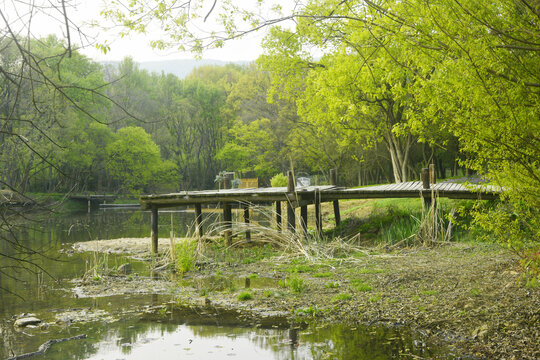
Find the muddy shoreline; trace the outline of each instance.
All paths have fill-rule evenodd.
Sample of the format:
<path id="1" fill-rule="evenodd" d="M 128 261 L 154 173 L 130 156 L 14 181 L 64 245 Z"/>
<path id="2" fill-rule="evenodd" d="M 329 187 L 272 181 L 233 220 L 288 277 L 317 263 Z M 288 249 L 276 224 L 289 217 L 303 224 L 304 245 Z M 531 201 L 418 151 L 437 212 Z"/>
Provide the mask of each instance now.
<path id="1" fill-rule="evenodd" d="M 79 296 L 102 296 L 151 293 L 173 294 L 177 303 L 246 311 L 263 316 L 267 314 L 277 314 L 294 319 L 309 318 L 324 322 L 341 322 L 349 324 L 378 324 L 407 327 L 424 335 L 430 342 L 448 345 L 460 356 L 483 359 L 540 359 L 540 290 L 522 287 L 515 255 L 495 245 L 476 243 L 452 243 L 435 248 L 408 248 L 386 253 L 380 249 L 348 258 L 307 262 L 300 258 L 277 256 L 263 259 L 251 264 L 206 262 L 202 268 L 182 276 L 165 271 L 154 277 L 143 277 L 119 274 L 109 274 L 96 281 L 90 279 L 76 280 L 74 286 Z M 75 244 L 75 251 L 92 251 L 128 254 L 137 258 L 149 258 L 149 239 L 119 239 Z M 160 247 L 165 252 L 170 248 L 169 239 L 161 239 Z M 301 291 L 286 284 L 293 280 L 303 285 Z M 252 298 L 244 301 L 238 299 L 241 292 L 249 292 Z M 264 286 L 256 286 L 262 280 L 266 281 Z"/>

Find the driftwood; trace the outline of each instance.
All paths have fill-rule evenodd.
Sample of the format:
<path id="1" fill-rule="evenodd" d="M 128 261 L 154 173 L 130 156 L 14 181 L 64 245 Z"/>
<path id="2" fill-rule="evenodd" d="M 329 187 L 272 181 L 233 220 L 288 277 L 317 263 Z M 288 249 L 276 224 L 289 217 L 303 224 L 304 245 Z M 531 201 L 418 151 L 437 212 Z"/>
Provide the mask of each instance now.
<path id="1" fill-rule="evenodd" d="M 23 359 L 34 356 L 39 355 L 43 355 L 53 344 L 70 340 L 84 339 L 88 336 L 85 334 L 80 334 L 82 335 L 73 336 L 73 337 L 57 339 L 53 339 L 49 340 L 43 344 L 38 348 L 38 351 L 27 353 L 8 358 L 7 360 L 16 360 Z"/>

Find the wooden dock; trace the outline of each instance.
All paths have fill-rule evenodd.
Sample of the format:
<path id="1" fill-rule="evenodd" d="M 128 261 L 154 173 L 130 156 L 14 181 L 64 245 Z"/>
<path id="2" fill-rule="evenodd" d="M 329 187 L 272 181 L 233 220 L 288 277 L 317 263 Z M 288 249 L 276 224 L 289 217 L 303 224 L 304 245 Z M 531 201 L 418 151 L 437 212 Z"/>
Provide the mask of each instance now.
<path id="1" fill-rule="evenodd" d="M 425 202 L 430 202 L 432 197 L 444 197 L 458 199 L 471 199 L 490 200 L 498 198 L 501 192 L 500 188 L 489 185 L 467 185 L 446 182 L 436 183 L 432 171 L 430 180 L 428 170 L 423 168 L 422 181 L 418 181 L 358 188 L 345 188 L 334 185 L 295 187 L 292 172 L 288 174 L 288 187 L 193 191 L 167 194 L 144 195 L 139 198 L 142 209 L 150 209 L 152 213 L 152 250 L 157 253 L 158 229 L 157 225 L 158 209 L 186 205 L 195 207 L 197 231 L 200 236 L 203 232 L 201 204 L 220 204 L 223 208 L 223 218 L 226 229 L 232 226 L 232 217 L 231 208 L 233 204 L 239 204 L 244 210 L 244 221 L 249 224 L 249 208 L 250 204 L 275 203 L 276 220 L 279 231 L 282 227 L 281 203 L 285 202 L 287 206 L 287 222 L 289 231 L 296 232 L 296 218 L 294 209 L 300 206 L 300 224 L 303 231 L 307 233 L 307 205 L 315 204 L 315 220 L 317 233 L 322 231 L 322 220 L 320 206 L 321 202 L 333 202 L 336 225 L 340 224 L 339 200 L 350 199 L 397 198 L 423 198 Z M 336 184 L 338 179 L 334 170 L 331 174 L 331 183 Z M 225 240 L 230 243 L 230 230 L 225 230 Z M 246 233 L 246 239 L 250 239 L 249 229 Z"/>
<path id="2" fill-rule="evenodd" d="M 91 208 L 96 206 L 100 204 L 105 204 L 105 203 L 114 201 L 118 197 L 115 195 L 110 195 L 88 194 L 73 194 L 68 196 L 69 199 L 77 201 L 86 202 L 88 208 L 88 212 L 90 212 Z"/>

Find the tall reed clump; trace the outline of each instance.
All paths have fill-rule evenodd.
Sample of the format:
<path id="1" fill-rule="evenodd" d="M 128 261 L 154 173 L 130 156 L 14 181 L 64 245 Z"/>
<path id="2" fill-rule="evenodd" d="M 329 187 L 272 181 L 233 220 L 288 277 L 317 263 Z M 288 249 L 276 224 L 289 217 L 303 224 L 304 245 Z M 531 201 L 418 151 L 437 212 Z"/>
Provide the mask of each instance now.
<path id="1" fill-rule="evenodd" d="M 189 238 L 184 238 L 177 242 L 175 249 L 175 267 L 178 272 L 182 273 L 193 270 L 195 266 L 198 254 L 197 249 L 197 240 Z"/>
<path id="2" fill-rule="evenodd" d="M 201 239 L 200 244 L 204 244 L 218 236 L 220 237 L 226 231 L 230 231 L 231 238 L 236 239 L 230 247 L 240 246 L 248 243 L 255 244 L 269 244 L 273 247 L 281 252 L 282 256 L 293 257 L 301 256 L 308 260 L 323 259 L 329 259 L 337 257 L 342 257 L 347 254 L 361 252 L 362 250 L 354 245 L 354 241 L 345 241 L 340 238 L 330 240 L 325 238 L 323 234 L 310 231 L 305 235 L 298 225 L 295 233 L 286 230 L 286 216 L 283 216 L 282 231 L 278 230 L 275 222 L 276 216 L 276 212 L 267 208 L 252 206 L 251 210 L 257 214 L 258 222 L 253 221 L 249 223 L 245 223 L 240 221 L 231 223 L 229 228 L 225 223 L 219 223 L 209 224 L 205 231 L 205 236 Z M 245 238 L 245 232 L 249 230 L 251 233 L 251 242 Z M 301 220 L 297 218 L 295 223 L 299 224 Z"/>
<path id="3" fill-rule="evenodd" d="M 439 204 L 440 204 L 440 200 L 436 193 L 432 190 L 431 201 L 427 206 L 423 200 L 422 203 L 422 211 L 421 218 L 416 220 L 418 224 L 418 229 L 416 235 L 417 243 L 424 246 L 432 246 L 450 241 L 452 234 L 452 223 L 451 218 L 447 225 L 445 219 Z M 451 216 L 454 211 L 453 209 Z"/>

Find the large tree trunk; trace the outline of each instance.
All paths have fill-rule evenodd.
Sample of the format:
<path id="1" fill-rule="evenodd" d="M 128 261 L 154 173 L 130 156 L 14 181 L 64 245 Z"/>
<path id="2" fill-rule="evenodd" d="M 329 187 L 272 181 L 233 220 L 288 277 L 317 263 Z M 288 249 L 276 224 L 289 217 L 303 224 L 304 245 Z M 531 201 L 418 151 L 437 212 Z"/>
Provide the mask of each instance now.
<path id="1" fill-rule="evenodd" d="M 384 136 L 384 142 L 390 154 L 394 178 L 396 183 L 406 182 L 408 178 L 407 173 L 407 169 L 410 149 L 412 145 L 412 135 L 406 135 L 398 138 L 390 129 Z"/>

